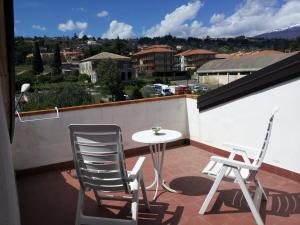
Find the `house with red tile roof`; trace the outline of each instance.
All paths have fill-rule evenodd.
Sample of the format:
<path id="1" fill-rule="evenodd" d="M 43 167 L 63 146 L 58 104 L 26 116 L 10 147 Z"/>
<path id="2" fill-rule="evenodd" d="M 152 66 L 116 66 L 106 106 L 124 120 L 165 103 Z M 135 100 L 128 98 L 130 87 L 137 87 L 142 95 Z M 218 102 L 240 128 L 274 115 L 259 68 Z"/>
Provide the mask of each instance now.
<path id="1" fill-rule="evenodd" d="M 195 70 L 205 63 L 210 60 L 215 59 L 216 53 L 208 50 L 202 49 L 191 49 L 183 52 L 179 53 L 175 55 L 176 67 L 181 71 L 185 71 L 191 69 L 191 70 Z"/>
<path id="2" fill-rule="evenodd" d="M 174 61 L 174 50 L 172 50 L 170 46 L 166 45 L 151 45 L 153 46 L 148 46 L 143 48 L 142 50 L 138 52 L 133 54 L 132 57 L 133 66 L 137 74 L 143 73 L 148 74 L 154 76 L 166 76 L 171 75 L 173 71 Z"/>

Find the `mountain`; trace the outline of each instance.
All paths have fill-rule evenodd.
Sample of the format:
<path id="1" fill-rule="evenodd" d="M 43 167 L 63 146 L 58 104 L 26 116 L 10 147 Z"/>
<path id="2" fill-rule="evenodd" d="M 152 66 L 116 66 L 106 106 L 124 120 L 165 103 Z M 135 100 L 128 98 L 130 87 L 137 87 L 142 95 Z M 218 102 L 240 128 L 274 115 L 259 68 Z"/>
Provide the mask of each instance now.
<path id="1" fill-rule="evenodd" d="M 271 32 L 261 34 L 255 37 L 270 39 L 278 38 L 289 39 L 294 39 L 298 37 L 300 37 L 300 24 L 297 24 L 283 29 L 271 31 Z"/>

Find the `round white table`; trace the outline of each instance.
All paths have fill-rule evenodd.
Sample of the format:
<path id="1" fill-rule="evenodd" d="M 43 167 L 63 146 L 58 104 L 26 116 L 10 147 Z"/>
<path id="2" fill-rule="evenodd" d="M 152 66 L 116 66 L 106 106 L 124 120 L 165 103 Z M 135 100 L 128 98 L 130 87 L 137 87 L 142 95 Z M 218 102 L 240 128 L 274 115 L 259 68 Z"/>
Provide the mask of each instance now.
<path id="1" fill-rule="evenodd" d="M 172 189 L 168 186 L 166 184 L 162 176 L 162 170 L 163 166 L 164 154 L 166 147 L 166 143 L 177 140 L 183 135 L 180 132 L 172 130 L 162 129 L 156 134 L 151 130 L 146 130 L 134 133 L 132 136 L 132 140 L 141 143 L 148 144 L 150 149 L 154 170 L 154 179 L 151 185 L 150 185 L 146 188 L 148 189 L 152 187 L 156 184 L 155 194 L 154 195 L 153 199 L 155 199 L 157 194 L 159 184 L 165 189 L 171 192 L 176 192 L 178 191 Z"/>

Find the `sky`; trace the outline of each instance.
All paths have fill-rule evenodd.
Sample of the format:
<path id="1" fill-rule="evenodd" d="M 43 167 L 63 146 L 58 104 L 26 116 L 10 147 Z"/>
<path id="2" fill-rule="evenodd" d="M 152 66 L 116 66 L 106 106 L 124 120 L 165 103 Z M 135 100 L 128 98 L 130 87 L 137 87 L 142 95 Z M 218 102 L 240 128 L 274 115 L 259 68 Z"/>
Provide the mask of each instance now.
<path id="1" fill-rule="evenodd" d="M 300 0 L 189 0 L 81 0 L 14 0 L 14 11 L 15 35 L 20 36 L 73 36 L 75 32 L 79 37 L 84 35 L 112 39 L 118 37 L 122 39 L 136 38 L 145 36 L 150 37 L 162 36 L 170 34 L 179 37 L 233 37 L 242 35 L 251 36 L 274 30 L 281 29 L 298 24 L 300 25 Z"/>

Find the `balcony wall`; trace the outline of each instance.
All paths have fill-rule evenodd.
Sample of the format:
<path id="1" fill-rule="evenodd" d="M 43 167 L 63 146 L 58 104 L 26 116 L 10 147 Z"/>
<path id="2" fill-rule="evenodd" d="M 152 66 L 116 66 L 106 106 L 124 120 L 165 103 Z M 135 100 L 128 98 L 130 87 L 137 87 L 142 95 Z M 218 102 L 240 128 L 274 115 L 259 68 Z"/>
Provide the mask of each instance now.
<path id="1" fill-rule="evenodd" d="M 266 155 L 265 162 L 272 165 L 298 173 L 300 173 L 300 165 L 299 161 L 300 155 L 300 140 L 299 136 L 300 130 L 300 106 L 299 102 L 300 94 L 300 79 L 297 78 L 281 85 L 259 92 L 208 110 L 200 112 L 197 109 L 197 101 L 193 99 L 187 99 L 187 110 L 189 126 L 190 139 L 202 143 L 215 147 L 224 149 L 223 142 L 229 142 L 246 146 L 261 148 L 264 139 L 269 117 L 272 111 L 276 107 L 280 108 L 275 117 L 269 147 Z"/>
<path id="2" fill-rule="evenodd" d="M 199 112 L 197 108 L 197 100 L 183 96 L 176 96 L 117 103 L 67 109 L 62 109 L 59 119 L 22 123 L 17 120 L 16 125 L 15 140 L 13 146 L 14 165 L 16 170 L 31 168 L 72 160 L 67 126 L 72 123 L 116 123 L 122 127 L 125 150 L 141 146 L 131 140 L 132 134 L 137 131 L 147 129 L 155 125 L 159 125 L 165 128 L 174 129 L 183 133 L 183 138 L 189 138 L 195 143 L 200 142 L 218 148 L 225 149 L 222 143 L 227 142 L 253 147 L 260 148 L 263 142 L 269 117 L 274 108 L 278 106 L 279 110 L 275 118 L 270 142 L 265 161 L 268 164 L 300 174 L 300 140 L 299 136 L 300 112 L 299 98 L 300 94 L 300 80 L 297 78 L 281 85 L 256 93 L 208 110 Z M 42 116 L 48 116 L 50 114 L 25 116 L 24 119 L 34 118 Z"/>
<path id="3" fill-rule="evenodd" d="M 128 149 L 141 146 L 130 139 L 134 132 L 147 129 L 158 125 L 168 129 L 174 129 L 179 131 L 183 134 L 183 138 L 189 138 L 189 133 L 186 110 L 186 103 L 185 96 L 173 96 L 156 99 L 150 99 L 124 102 L 122 103 L 111 103 L 102 105 L 87 107 L 76 107 L 60 112 L 60 119 L 46 120 L 23 123 L 16 120 L 15 137 L 13 147 L 14 165 L 16 170 L 32 168 L 72 160 L 72 155 L 69 142 L 68 125 L 74 123 L 78 123 L 95 124 L 99 123 L 110 124 L 117 124 L 121 127 L 123 134 L 124 148 Z M 22 119 L 30 119 L 40 117 L 47 117 L 55 115 L 53 114 L 38 115 L 26 116 Z"/>

